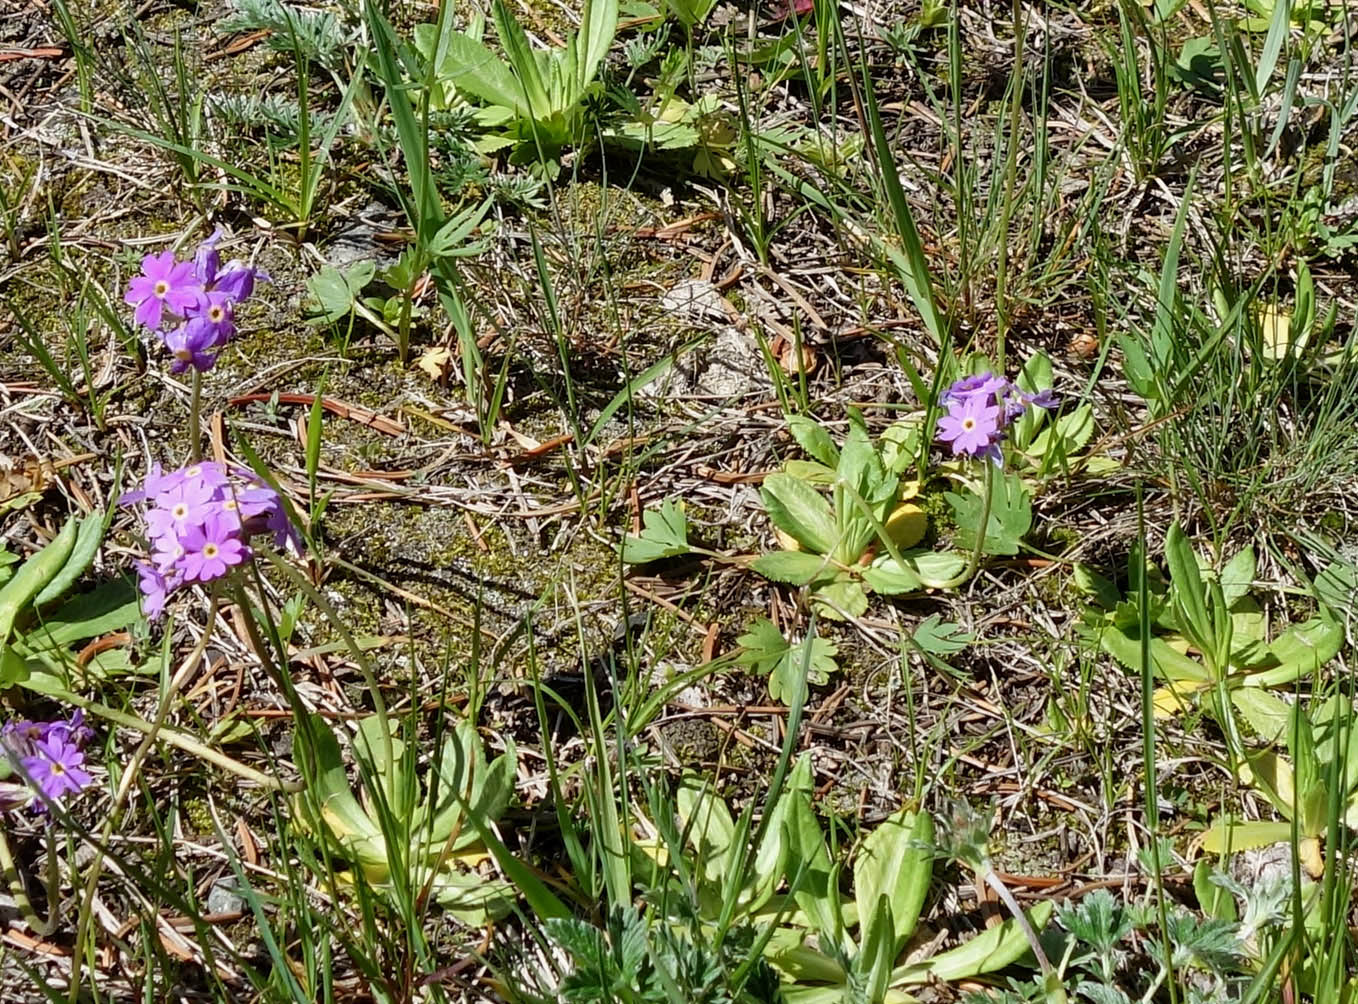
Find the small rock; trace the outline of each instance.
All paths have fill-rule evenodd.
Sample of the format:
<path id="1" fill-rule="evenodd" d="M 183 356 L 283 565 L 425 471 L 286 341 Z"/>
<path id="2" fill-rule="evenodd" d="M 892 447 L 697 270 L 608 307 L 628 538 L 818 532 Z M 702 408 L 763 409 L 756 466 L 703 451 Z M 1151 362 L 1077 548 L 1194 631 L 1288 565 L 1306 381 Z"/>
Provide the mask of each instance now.
<path id="1" fill-rule="evenodd" d="M 245 901 L 238 891 L 237 883 L 235 877 L 224 877 L 215 881 L 209 891 L 207 899 L 207 913 L 212 914 L 223 914 L 240 913 L 244 911 Z"/>

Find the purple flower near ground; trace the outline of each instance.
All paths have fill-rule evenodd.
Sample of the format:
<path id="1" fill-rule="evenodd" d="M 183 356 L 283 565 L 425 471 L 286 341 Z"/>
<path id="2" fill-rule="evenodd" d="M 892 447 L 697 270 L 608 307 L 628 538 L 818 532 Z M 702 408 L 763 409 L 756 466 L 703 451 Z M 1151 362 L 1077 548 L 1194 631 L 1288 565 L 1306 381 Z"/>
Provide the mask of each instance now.
<path id="1" fill-rule="evenodd" d="M 980 456 L 990 454 L 993 442 L 1000 430 L 1000 409 L 988 403 L 980 395 L 973 395 L 951 405 L 947 414 L 940 418 L 938 425 L 938 438 L 951 446 L 954 455 Z"/>
<path id="2" fill-rule="evenodd" d="M 256 283 L 271 281 L 270 277 L 262 270 L 246 265 L 238 260 L 232 260 L 216 278 L 212 290 L 225 295 L 230 302 L 235 303 L 249 298 L 253 293 Z"/>
<path id="3" fill-rule="evenodd" d="M 10 781 L 0 783 L 0 809 L 16 808 L 26 802 L 38 813 L 47 813 L 52 802 L 78 792 L 91 783 L 91 775 L 85 770 L 83 749 L 93 736 L 93 731 L 85 724 L 83 713 L 77 709 L 69 719 L 46 722 L 15 720 L 0 727 L 0 750 L 21 775 L 23 784 Z"/>
<path id="4" fill-rule="evenodd" d="M 251 296 L 257 283 L 270 280 L 264 272 L 235 259 L 223 268 L 217 246 L 224 233 L 220 227 L 197 248 L 190 262 L 178 262 L 170 250 L 143 259 L 143 274 L 131 280 L 124 299 L 135 306 L 135 319 L 158 334 L 174 357 L 171 370 L 178 373 L 191 368 L 201 373 L 213 367 L 219 351 L 236 333 L 233 306 Z"/>
<path id="5" fill-rule="evenodd" d="M 197 305 L 193 308 L 184 326 L 187 338 L 209 350 L 222 348 L 236 332 L 231 301 L 224 292 L 214 290 L 202 294 Z"/>
<path id="6" fill-rule="evenodd" d="M 954 456 L 986 456 L 998 465 L 1004 463 L 1000 445 L 1008 426 L 1019 418 L 1030 406 L 1051 409 L 1057 406 L 1055 395 L 1050 389 L 1034 394 L 1028 394 L 1006 379 L 988 371 L 959 379 L 942 394 L 942 403 L 947 406 L 949 412 L 938 421 L 938 439 L 951 445 Z"/>
<path id="7" fill-rule="evenodd" d="M 136 321 L 153 330 L 157 330 L 161 327 L 165 310 L 182 317 L 187 310 L 196 303 L 201 287 L 194 276 L 193 264 L 177 262 L 172 251 L 167 250 L 158 255 L 147 255 L 142 262 L 142 274 L 131 281 L 124 297 L 126 302 L 136 307 L 134 315 Z"/>
<path id="8" fill-rule="evenodd" d="M 84 753 L 75 743 L 61 736 L 50 736 L 35 743 L 36 752 L 23 758 L 21 763 L 32 784 L 36 786 L 46 800 L 56 801 L 68 794 L 76 794 L 91 783 L 92 779 L 89 773 L 84 770 Z"/>
<path id="9" fill-rule="evenodd" d="M 168 579 L 156 566 L 146 562 L 138 562 L 136 565 L 139 588 L 142 594 L 142 610 L 147 619 L 158 620 L 163 613 L 168 594 L 172 588 Z"/>

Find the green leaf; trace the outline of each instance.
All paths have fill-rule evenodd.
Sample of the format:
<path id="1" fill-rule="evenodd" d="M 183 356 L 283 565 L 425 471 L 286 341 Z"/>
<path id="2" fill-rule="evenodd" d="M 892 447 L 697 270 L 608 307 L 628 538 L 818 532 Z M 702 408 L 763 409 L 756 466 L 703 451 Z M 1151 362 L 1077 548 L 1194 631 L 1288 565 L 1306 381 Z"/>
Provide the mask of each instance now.
<path id="1" fill-rule="evenodd" d="M 1014 963 L 1030 948 L 1023 928 L 1012 917 L 958 947 L 923 961 L 897 968 L 893 973 L 892 986 L 897 987 L 920 984 L 935 981 L 951 982 L 1000 970 Z M 1033 929 L 1040 933 L 1054 909 L 1052 901 L 1044 901 L 1025 912 Z"/>
<path id="2" fill-rule="evenodd" d="M 1278 686 L 1315 672 L 1330 662 L 1341 649 L 1344 639 L 1344 628 L 1338 623 L 1324 615 L 1314 617 L 1302 624 L 1290 627 L 1268 647 L 1269 660 L 1277 665 L 1265 671 L 1251 674 L 1247 683 L 1259 686 Z"/>
<path id="3" fill-rule="evenodd" d="M 1028 358 L 1016 381 L 1018 388 L 1025 393 L 1032 395 L 1051 388 L 1053 384 L 1053 367 L 1049 356 L 1042 351 Z M 1029 450 L 1035 436 L 1047 418 L 1047 409 L 1029 407 L 1025 409 L 1013 425 L 1014 444 L 1020 451 L 1033 453 L 1040 456 L 1045 451 Z"/>
<path id="4" fill-rule="evenodd" d="M 1094 430 L 1093 409 L 1091 404 L 1084 404 L 1063 416 L 1052 426 L 1042 430 L 1023 451 L 1030 456 L 1056 462 L 1073 457 L 1089 442 Z M 1037 413 L 1045 414 L 1045 409 L 1029 408 L 1024 414 Z"/>
<path id="5" fill-rule="evenodd" d="M 1292 826 L 1291 822 L 1267 821 L 1254 821 L 1244 822 L 1219 819 L 1207 830 L 1202 839 L 1202 848 L 1209 853 L 1220 854 L 1258 849 L 1280 843 L 1290 843 L 1292 838 Z"/>
<path id="6" fill-rule="evenodd" d="M 1210 675 L 1205 666 L 1175 649 L 1158 636 L 1150 639 L 1150 654 L 1153 671 L 1161 678 L 1171 682 L 1186 682 L 1205 683 L 1210 681 Z M 1140 639 L 1130 637 L 1119 629 L 1111 627 L 1100 632 L 1099 639 L 1101 647 L 1126 667 L 1134 672 L 1139 672 L 1141 667 Z"/>
<path id="7" fill-rule="evenodd" d="M 103 583 L 92 590 L 73 597 L 24 636 L 23 643 L 34 650 L 49 650 L 124 629 L 137 622 L 140 617 L 140 603 L 137 591 L 129 577 Z"/>
<path id="8" fill-rule="evenodd" d="M 839 451 L 824 428 L 818 423 L 808 417 L 800 415 L 793 415 L 788 418 L 789 429 L 793 437 L 805 452 L 827 467 L 834 468 L 839 464 Z"/>
<path id="9" fill-rule="evenodd" d="M 357 261 L 343 271 L 328 265 L 307 280 L 306 284 L 312 298 L 311 306 L 319 323 L 333 323 L 347 316 L 367 285 L 372 281 L 376 271 L 376 265 L 370 261 Z"/>
<path id="10" fill-rule="evenodd" d="M 1252 548 L 1246 547 L 1234 555 L 1221 570 L 1219 580 L 1227 606 L 1232 607 L 1247 595 L 1252 587 L 1256 571 L 1256 557 Z"/>
<path id="11" fill-rule="evenodd" d="M 783 550 L 761 555 L 752 562 L 750 567 L 761 575 L 773 581 L 797 585 L 804 585 L 819 577 L 826 575 L 828 570 L 833 575 L 833 570 L 822 555 L 798 551 L 787 551 Z"/>
<path id="12" fill-rule="evenodd" d="M 951 622 L 942 622 L 939 614 L 934 613 L 917 625 L 913 632 L 914 641 L 926 652 L 939 656 L 949 655 L 962 650 L 969 646 L 974 639 L 974 634 L 967 631 L 958 624 Z"/>
<path id="13" fill-rule="evenodd" d="M 522 27 L 503 0 L 496 0 L 493 6 L 493 14 L 500 42 L 505 52 L 506 59 L 516 81 L 519 101 L 509 107 L 524 107 L 534 119 L 547 119 L 555 109 L 553 103 L 549 97 L 538 59 Z M 470 91 L 470 85 L 458 84 Z"/>
<path id="14" fill-rule="evenodd" d="M 833 620 L 861 617 L 867 610 L 869 601 L 861 583 L 845 574 L 827 583 L 816 587 L 812 595 L 813 606 L 819 614 Z"/>
<path id="15" fill-rule="evenodd" d="M 863 579 L 875 592 L 885 595 L 897 595 L 917 591 L 923 588 L 923 584 L 915 570 L 908 561 L 904 563 L 898 562 L 889 555 L 880 555 L 869 568 L 863 570 L 862 575 Z"/>
<path id="16" fill-rule="evenodd" d="M 1231 703 L 1263 742 L 1273 744 L 1286 738 L 1290 724 L 1292 709 L 1290 705 L 1271 693 L 1258 688 L 1246 687 L 1232 690 Z"/>
<path id="17" fill-rule="evenodd" d="M 884 896 L 891 908 L 889 914 L 893 919 L 890 959 L 894 959 L 914 931 L 932 876 L 934 826 L 930 814 L 902 809 L 890 816 L 875 828 L 863 842 L 854 858 L 854 894 L 861 923 L 871 928 L 878 898 Z M 872 938 L 871 930 L 862 930 L 859 937 L 861 943 Z"/>
<path id="18" fill-rule="evenodd" d="M 828 554 L 838 539 L 834 516 L 826 499 L 805 482 L 784 473 L 775 473 L 766 478 L 761 488 L 761 496 L 771 522 L 809 550 L 818 554 Z"/>
<path id="19" fill-rule="evenodd" d="M 1072 575 L 1073 584 L 1083 594 L 1093 599 L 1105 610 L 1111 611 L 1118 606 L 1122 598 L 1114 583 L 1082 563 L 1075 563 Z"/>
<path id="20" fill-rule="evenodd" d="M 995 476 L 991 478 L 991 509 L 984 536 L 983 552 L 992 555 L 1014 555 L 1018 553 L 1021 540 L 1031 527 L 1032 517 L 1030 496 L 1018 475 L 1011 474 L 1003 477 Z M 978 495 L 970 494 L 964 496 L 949 492 L 944 495 L 953 510 L 958 529 L 958 545 L 963 551 L 974 547 L 980 524 L 983 501 Z"/>
<path id="21" fill-rule="evenodd" d="M 1196 555 L 1190 542 L 1177 522 L 1170 527 L 1165 540 L 1165 555 L 1170 573 L 1171 592 L 1176 608 L 1182 615 L 1181 626 L 1186 633 L 1191 632 L 1192 640 L 1201 647 L 1209 644 L 1214 637 L 1212 621 L 1207 612 L 1206 595 Z"/>
<path id="22" fill-rule="evenodd" d="M 737 662 L 750 667 L 757 673 L 769 675 L 769 692 L 774 699 L 787 704 L 797 691 L 806 657 L 806 640 L 794 644 L 789 642 L 772 622 L 759 617 L 737 641 L 743 650 L 737 657 Z M 822 685 L 838 668 L 836 661 L 837 647 L 827 639 L 817 636 L 811 640 L 810 664 L 807 671 L 807 685 Z"/>
<path id="23" fill-rule="evenodd" d="M 640 535 L 629 535 L 624 539 L 621 549 L 621 561 L 631 564 L 639 564 L 688 553 L 690 549 L 687 539 L 687 523 L 682 507 L 672 499 L 666 499 L 658 510 L 645 510 L 642 515 L 643 527 Z"/>
<path id="24" fill-rule="evenodd" d="M 711 791 L 711 780 L 689 775 L 682 779 L 676 792 L 676 809 L 691 847 L 708 883 L 720 889 L 731 864 L 730 855 L 743 852 L 744 848 L 733 847 L 735 824 L 724 802 Z"/>

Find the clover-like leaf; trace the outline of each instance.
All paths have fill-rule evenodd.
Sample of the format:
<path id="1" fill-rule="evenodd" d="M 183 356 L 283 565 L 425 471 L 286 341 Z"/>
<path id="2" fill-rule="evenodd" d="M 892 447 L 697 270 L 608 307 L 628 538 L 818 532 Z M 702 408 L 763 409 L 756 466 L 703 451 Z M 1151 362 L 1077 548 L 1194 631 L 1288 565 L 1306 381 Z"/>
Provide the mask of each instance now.
<path id="1" fill-rule="evenodd" d="M 658 510 L 645 510 L 642 515 L 643 529 L 639 535 L 629 535 L 624 539 L 621 549 L 621 561 L 631 564 L 639 564 L 688 553 L 690 547 L 687 538 L 687 527 L 686 518 L 680 505 L 672 499 L 667 499 Z"/>

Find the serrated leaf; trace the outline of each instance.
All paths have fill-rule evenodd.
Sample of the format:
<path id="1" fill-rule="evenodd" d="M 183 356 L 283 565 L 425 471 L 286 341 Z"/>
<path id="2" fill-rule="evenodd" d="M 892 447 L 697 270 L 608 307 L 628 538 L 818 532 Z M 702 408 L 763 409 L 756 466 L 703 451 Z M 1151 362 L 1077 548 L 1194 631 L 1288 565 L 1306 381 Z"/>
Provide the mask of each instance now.
<path id="1" fill-rule="evenodd" d="M 751 563 L 752 569 L 772 581 L 796 585 L 804 585 L 816 578 L 833 572 L 823 555 L 797 551 L 782 550 L 768 553 L 760 556 Z"/>
<path id="2" fill-rule="evenodd" d="M 926 652 L 940 656 L 952 654 L 969 647 L 975 636 L 954 622 L 942 622 L 939 614 L 933 614 L 917 625 L 913 632 L 914 641 Z"/>
<path id="3" fill-rule="evenodd" d="M 1016 555 L 1021 541 L 1032 526 L 1031 497 L 1019 477 L 1011 474 L 1003 477 L 995 476 L 991 478 L 991 506 L 987 525 L 984 532 L 983 552 L 992 555 Z M 983 501 L 979 495 L 948 492 L 944 495 L 953 510 L 958 529 L 958 544 L 964 551 L 974 547 L 980 524 Z"/>
<path id="4" fill-rule="evenodd" d="M 673 500 L 666 500 L 658 510 L 645 510 L 642 515 L 643 527 L 640 535 L 629 535 L 624 539 L 621 550 L 621 560 L 630 564 L 638 564 L 688 553 L 687 528 L 686 518 L 680 505 Z"/>
<path id="5" fill-rule="evenodd" d="M 861 617 L 868 608 L 867 596 L 860 582 L 847 576 L 843 576 L 816 588 L 812 595 L 813 605 L 820 615 L 833 620 L 843 620 L 846 616 L 852 618 Z"/>
<path id="6" fill-rule="evenodd" d="M 793 415 L 788 418 L 789 430 L 795 440 L 807 454 L 826 467 L 835 468 L 839 462 L 840 453 L 829 435 L 821 425 L 808 417 L 800 415 Z"/>
<path id="7" fill-rule="evenodd" d="M 768 476 L 761 488 L 761 495 L 770 521 L 810 551 L 820 554 L 829 554 L 837 541 L 838 535 L 833 514 L 828 501 L 806 482 L 781 472 Z"/>

